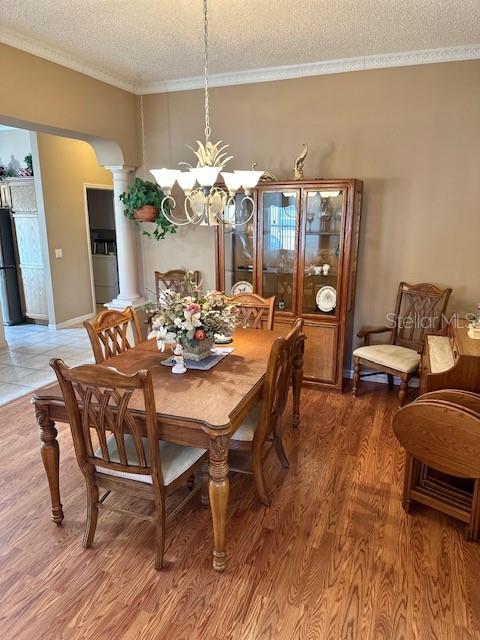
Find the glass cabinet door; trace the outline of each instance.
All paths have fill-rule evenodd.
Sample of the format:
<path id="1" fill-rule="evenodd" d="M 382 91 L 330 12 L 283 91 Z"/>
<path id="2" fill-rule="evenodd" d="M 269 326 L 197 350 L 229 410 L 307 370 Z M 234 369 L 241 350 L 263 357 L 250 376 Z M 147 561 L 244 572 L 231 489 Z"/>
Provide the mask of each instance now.
<path id="1" fill-rule="evenodd" d="M 255 286 L 254 281 L 254 269 L 255 255 L 254 230 L 256 222 L 254 215 L 247 224 L 224 225 L 224 290 L 227 295 L 235 295 L 246 292 L 252 292 Z M 232 219 L 239 223 L 248 218 L 250 214 L 250 208 L 241 220 L 240 204 L 243 197 L 243 192 L 236 195 L 237 207 L 236 212 L 240 215 L 236 217 L 232 205 Z"/>
<path id="2" fill-rule="evenodd" d="M 263 238 L 262 247 L 262 293 L 264 297 L 276 296 L 276 308 L 280 311 L 293 311 L 294 291 L 295 278 L 294 274 L 297 243 L 296 229 L 297 227 L 298 191 L 273 191 L 271 192 L 263 192 L 261 213 Z"/>
<path id="3" fill-rule="evenodd" d="M 303 208 L 304 212 L 304 263 L 303 286 L 303 313 L 335 316 L 337 304 L 339 301 L 341 245 L 342 241 L 345 191 L 341 190 L 326 189 L 319 191 L 305 191 L 304 196 Z"/>

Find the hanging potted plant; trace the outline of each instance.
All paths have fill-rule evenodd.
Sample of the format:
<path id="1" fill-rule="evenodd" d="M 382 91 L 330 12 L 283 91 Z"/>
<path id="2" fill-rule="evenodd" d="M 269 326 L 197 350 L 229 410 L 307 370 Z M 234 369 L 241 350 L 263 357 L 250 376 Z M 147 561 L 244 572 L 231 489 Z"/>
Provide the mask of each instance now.
<path id="1" fill-rule="evenodd" d="M 176 233 L 176 227 L 162 215 L 161 208 L 165 195 L 158 185 L 150 181 L 146 181 L 137 177 L 128 190 L 119 196 L 121 201 L 125 206 L 124 211 L 124 215 L 135 222 L 139 229 L 139 222 L 150 222 L 156 224 L 152 233 L 142 228 L 143 235 L 158 240 L 163 239 L 167 233 Z M 168 211 L 171 209 L 167 200 L 168 207 Z"/>

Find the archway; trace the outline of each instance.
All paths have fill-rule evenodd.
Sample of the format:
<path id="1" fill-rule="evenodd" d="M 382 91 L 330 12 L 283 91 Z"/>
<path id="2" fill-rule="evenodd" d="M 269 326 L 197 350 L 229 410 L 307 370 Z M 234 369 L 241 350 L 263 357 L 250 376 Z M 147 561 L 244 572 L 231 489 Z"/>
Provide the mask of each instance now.
<path id="1" fill-rule="evenodd" d="M 116 141 L 105 139 L 85 133 L 5 116 L 0 115 L 0 123 L 6 125 L 29 131 L 82 141 L 88 143 L 93 149 L 98 164 L 111 172 L 113 177 L 115 219 L 117 238 L 117 250 L 119 270 L 119 295 L 109 306 L 123 308 L 128 305 L 139 305 L 143 303 L 143 298 L 138 291 L 138 266 L 136 254 L 136 238 L 134 226 L 124 217 L 119 196 L 128 187 L 134 167 L 125 165 L 122 149 Z M 53 300 L 51 260 L 53 248 L 49 247 L 45 213 L 43 209 L 39 213 L 39 221 L 41 222 L 40 237 L 42 243 L 47 287 L 47 299 L 49 310 L 49 321 L 56 326 L 66 323 L 57 322 Z M 39 180 L 41 176 L 39 171 Z"/>

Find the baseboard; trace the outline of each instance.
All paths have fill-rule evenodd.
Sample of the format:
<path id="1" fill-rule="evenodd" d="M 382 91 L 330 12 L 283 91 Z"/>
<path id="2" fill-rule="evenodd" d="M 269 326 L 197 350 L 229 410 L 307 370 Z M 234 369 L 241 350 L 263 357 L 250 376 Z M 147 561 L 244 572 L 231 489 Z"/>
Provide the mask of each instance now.
<path id="1" fill-rule="evenodd" d="M 88 314 L 74 318 L 58 323 L 54 324 L 51 323 L 47 326 L 51 329 L 57 330 L 67 328 L 72 326 L 76 324 L 79 324 L 86 320 L 93 318 L 95 314 L 93 312 Z"/>
<path id="2" fill-rule="evenodd" d="M 387 374 L 377 373 L 376 374 L 370 375 L 361 379 L 371 382 L 386 384 L 388 384 Z M 420 382 L 418 378 L 411 378 L 408 383 L 410 388 L 417 388 L 420 386 Z M 353 369 L 345 369 L 343 373 L 344 373 L 344 378 L 350 379 L 353 378 Z M 401 379 L 395 376 L 394 379 L 394 385 L 400 385 Z"/>

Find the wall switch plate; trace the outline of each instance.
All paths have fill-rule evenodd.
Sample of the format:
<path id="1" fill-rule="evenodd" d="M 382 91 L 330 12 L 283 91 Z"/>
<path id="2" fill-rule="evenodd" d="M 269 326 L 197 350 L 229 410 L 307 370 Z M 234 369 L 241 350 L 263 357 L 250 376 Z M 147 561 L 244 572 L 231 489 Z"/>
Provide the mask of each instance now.
<path id="1" fill-rule="evenodd" d="M 63 256 L 63 251 L 60 247 L 60 249 L 55 249 L 55 257 L 58 258 L 62 258 Z"/>

